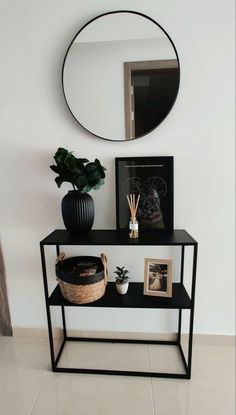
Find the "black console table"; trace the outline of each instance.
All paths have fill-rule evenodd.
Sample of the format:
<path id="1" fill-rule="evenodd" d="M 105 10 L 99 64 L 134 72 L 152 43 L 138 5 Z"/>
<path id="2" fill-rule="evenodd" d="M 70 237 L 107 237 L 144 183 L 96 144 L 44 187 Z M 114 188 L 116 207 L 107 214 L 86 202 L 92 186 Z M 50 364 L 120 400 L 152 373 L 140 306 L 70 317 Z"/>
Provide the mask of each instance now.
<path id="1" fill-rule="evenodd" d="M 159 232 L 161 233 L 143 232 L 137 240 L 130 239 L 127 231 L 105 230 L 93 230 L 84 235 L 73 236 L 65 230 L 56 230 L 40 242 L 41 257 L 45 295 L 52 370 L 56 372 L 87 373 L 128 375 L 158 377 L 179 378 L 190 379 L 191 375 L 192 348 L 193 334 L 194 306 L 196 277 L 197 253 L 198 243 L 184 230 L 176 230 L 171 233 Z M 104 296 L 96 302 L 87 304 L 76 305 L 65 300 L 62 296 L 58 284 L 51 294 L 49 294 L 46 264 L 45 251 L 44 247 L 48 245 L 52 245 L 56 247 L 56 254 L 59 255 L 61 246 L 76 245 L 95 245 L 99 246 L 107 245 L 135 247 L 136 246 L 175 246 L 180 248 L 181 261 L 179 282 L 173 284 L 173 293 L 172 298 L 143 296 L 143 283 L 130 283 L 128 293 L 124 295 L 117 294 L 115 288 L 115 283 L 109 282 Z M 127 308 L 166 309 L 173 309 L 178 310 L 178 327 L 177 340 L 173 341 L 149 340 L 117 339 L 71 337 L 67 335 L 65 312 L 65 307 L 96 307 Z M 185 373 L 168 373 L 97 369 L 75 368 L 57 367 L 65 345 L 66 341 L 90 341 L 120 343 L 145 343 L 152 344 L 173 345 L 178 347 L 185 371 Z M 59 352 L 55 356 L 50 308 L 57 305 L 61 308 L 63 328 L 63 340 Z M 189 296 L 184 286 L 184 272 L 185 250 L 185 246 L 193 246 L 193 253 L 191 295 Z M 188 356 L 186 360 L 181 344 L 182 309 L 190 309 L 190 317 L 188 347 Z"/>

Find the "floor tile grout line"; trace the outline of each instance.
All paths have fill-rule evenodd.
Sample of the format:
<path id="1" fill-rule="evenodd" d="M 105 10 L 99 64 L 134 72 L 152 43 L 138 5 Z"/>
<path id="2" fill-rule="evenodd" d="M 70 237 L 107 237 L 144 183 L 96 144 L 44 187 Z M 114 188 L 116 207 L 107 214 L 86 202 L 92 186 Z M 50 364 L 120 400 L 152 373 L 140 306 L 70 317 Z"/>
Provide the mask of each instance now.
<path id="1" fill-rule="evenodd" d="M 41 385 L 37 394 L 30 410 L 29 415 L 32 415 L 32 412 L 38 399 L 41 392 L 43 388 L 45 383 L 45 379 L 48 375 L 48 373 L 45 373 L 43 377 Z"/>
<path id="2" fill-rule="evenodd" d="M 155 406 L 155 402 L 153 388 L 153 379 L 152 377 L 150 378 L 151 382 L 151 389 L 152 401 L 153 415 L 157 415 Z M 149 372 L 151 372 L 151 364 L 150 353 L 148 341 L 148 332 L 146 332 L 146 341 L 148 357 L 149 368 Z"/>
<path id="3" fill-rule="evenodd" d="M 153 383 L 153 378 L 151 378 L 151 383 L 152 397 L 153 413 L 154 415 L 158 415 L 156 409 L 154 394 Z"/>

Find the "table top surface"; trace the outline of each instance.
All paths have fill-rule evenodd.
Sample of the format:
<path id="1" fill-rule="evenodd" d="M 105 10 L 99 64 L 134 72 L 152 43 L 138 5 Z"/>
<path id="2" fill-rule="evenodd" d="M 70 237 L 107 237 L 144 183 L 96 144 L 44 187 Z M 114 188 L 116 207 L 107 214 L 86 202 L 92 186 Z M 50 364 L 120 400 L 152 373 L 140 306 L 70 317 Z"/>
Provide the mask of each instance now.
<path id="1" fill-rule="evenodd" d="M 127 246 L 158 245 L 196 245 L 197 241 L 185 230 L 173 230 L 173 232 L 169 232 L 161 230 L 151 231 L 140 231 L 139 238 L 135 239 L 130 239 L 128 230 L 92 230 L 86 234 L 72 235 L 68 231 L 59 229 L 60 230 L 55 230 L 41 241 L 41 245 L 123 245 Z"/>

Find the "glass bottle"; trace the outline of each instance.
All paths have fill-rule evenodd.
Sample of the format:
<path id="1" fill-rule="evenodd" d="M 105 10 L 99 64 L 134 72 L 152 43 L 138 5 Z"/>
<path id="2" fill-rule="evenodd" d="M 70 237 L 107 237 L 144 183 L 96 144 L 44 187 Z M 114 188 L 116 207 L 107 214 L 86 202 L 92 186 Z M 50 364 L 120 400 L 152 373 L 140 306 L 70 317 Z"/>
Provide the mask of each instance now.
<path id="1" fill-rule="evenodd" d="M 138 222 L 136 217 L 131 217 L 129 221 L 129 237 L 133 239 L 140 237 L 139 236 L 139 229 Z"/>

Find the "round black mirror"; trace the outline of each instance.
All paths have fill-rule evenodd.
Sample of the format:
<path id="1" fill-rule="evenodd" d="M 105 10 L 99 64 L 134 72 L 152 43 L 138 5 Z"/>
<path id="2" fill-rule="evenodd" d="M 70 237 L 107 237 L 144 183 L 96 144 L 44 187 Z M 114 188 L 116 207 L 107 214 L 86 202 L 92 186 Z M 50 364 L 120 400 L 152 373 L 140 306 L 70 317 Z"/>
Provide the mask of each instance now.
<path id="1" fill-rule="evenodd" d="M 79 124 L 96 136 L 105 139 L 117 141 L 131 140 L 144 136 L 157 127 L 167 116 L 174 104 L 178 93 L 180 76 L 180 69 L 178 55 L 172 40 L 163 28 L 152 19 L 140 13 L 131 11 L 116 11 L 103 14 L 91 20 L 80 29 L 70 44 L 63 62 L 62 77 L 63 90 L 66 102 L 70 111 Z"/>

